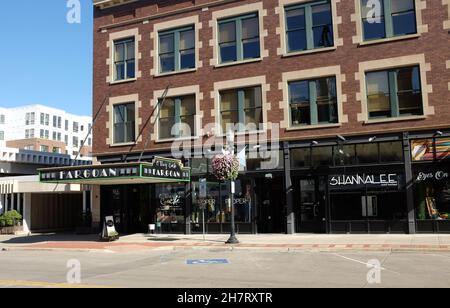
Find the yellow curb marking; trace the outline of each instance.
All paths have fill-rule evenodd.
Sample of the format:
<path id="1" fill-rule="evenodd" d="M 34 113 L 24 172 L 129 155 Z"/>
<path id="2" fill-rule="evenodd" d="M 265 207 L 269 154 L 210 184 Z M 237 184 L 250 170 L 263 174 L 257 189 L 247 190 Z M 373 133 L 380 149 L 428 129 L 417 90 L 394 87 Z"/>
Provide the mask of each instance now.
<path id="1" fill-rule="evenodd" d="M 32 281 L 10 280 L 0 280 L 0 286 L 7 287 L 34 287 L 57 288 L 73 288 L 77 289 L 86 288 L 112 288 L 114 287 L 108 286 L 90 285 L 80 284 L 58 283 L 42 282 Z"/>

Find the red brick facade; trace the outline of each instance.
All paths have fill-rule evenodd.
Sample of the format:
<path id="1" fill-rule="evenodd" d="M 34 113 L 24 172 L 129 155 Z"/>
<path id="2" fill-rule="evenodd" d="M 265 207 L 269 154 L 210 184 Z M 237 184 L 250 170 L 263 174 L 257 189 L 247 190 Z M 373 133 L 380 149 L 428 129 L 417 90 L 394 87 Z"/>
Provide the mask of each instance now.
<path id="1" fill-rule="evenodd" d="M 343 45 L 333 50 L 288 57 L 278 55 L 281 44 L 277 28 L 280 28 L 280 18 L 277 12 L 279 5 L 279 0 L 244 0 L 240 1 L 180 0 L 166 1 L 142 0 L 137 2 L 102 10 L 95 8 L 94 35 L 94 97 L 93 114 L 97 112 L 105 98 L 138 94 L 142 106 L 138 111 L 144 124 L 153 111 L 151 104 L 154 91 L 164 90 L 169 83 L 174 88 L 198 85 L 203 96 L 199 106 L 203 112 L 203 124 L 215 122 L 210 110 L 214 108 L 214 99 L 210 97 L 214 89 L 214 82 L 261 76 L 265 76 L 270 88 L 267 93 L 267 101 L 271 107 L 265 122 L 278 123 L 283 120 L 284 112 L 280 107 L 283 97 L 283 92 L 280 88 L 283 73 L 325 67 L 340 66 L 341 74 L 345 76 L 342 81 L 342 94 L 347 97 L 343 104 L 343 112 L 348 118 L 348 122 L 337 127 L 287 131 L 283 129 L 280 133 L 281 140 L 298 140 L 343 135 L 376 134 L 387 132 L 394 132 L 449 128 L 450 104 L 449 86 L 450 78 L 450 70 L 446 68 L 446 63 L 450 58 L 449 32 L 443 28 L 443 22 L 449 19 L 447 7 L 439 0 L 422 0 L 424 7 L 421 11 L 422 24 L 428 26 L 428 31 L 412 38 L 362 46 L 352 40 L 357 34 L 357 27 L 351 16 L 355 14 L 355 0 L 336 0 L 337 14 L 342 20 L 338 27 L 339 37 L 343 39 Z M 408 56 L 424 54 L 426 65 L 426 81 L 429 87 L 428 104 L 435 112 L 421 119 L 370 124 L 359 121 L 358 116 L 362 111 L 361 104 L 357 97 L 360 92 L 360 81 L 356 79 L 359 68 L 359 63 L 363 62 Z M 264 27 L 268 35 L 264 38 L 264 48 L 270 55 L 257 62 L 224 67 L 216 67 L 209 65 L 214 52 L 210 42 L 213 37 L 213 29 L 210 25 L 213 12 L 252 3 L 262 3 L 267 13 L 263 18 Z M 151 35 L 154 30 L 154 24 L 183 18 L 197 15 L 201 24 L 199 31 L 201 44 L 200 61 L 204 64 L 194 72 L 184 73 L 161 77 L 151 76 L 154 60 L 151 53 L 154 45 Z M 140 56 L 138 69 L 141 73 L 137 80 L 120 84 L 110 84 L 106 81 L 109 74 L 108 58 L 110 58 L 108 44 L 111 33 L 135 28 L 139 31 L 140 41 L 136 44 Z M 109 146 L 106 141 L 109 137 L 107 125 L 109 114 L 104 105 L 94 126 L 93 155 L 104 155 L 129 152 L 131 146 L 115 147 Z M 151 124 L 145 130 L 142 139 L 133 151 L 140 152 L 152 128 Z M 171 144 L 157 143 L 151 141 L 147 150 L 169 149 Z"/>

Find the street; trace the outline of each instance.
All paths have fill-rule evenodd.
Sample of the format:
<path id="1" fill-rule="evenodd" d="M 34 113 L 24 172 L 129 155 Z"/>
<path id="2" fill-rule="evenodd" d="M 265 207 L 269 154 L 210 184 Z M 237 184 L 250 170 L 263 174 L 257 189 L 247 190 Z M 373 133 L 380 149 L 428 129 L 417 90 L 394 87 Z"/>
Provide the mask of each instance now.
<path id="1" fill-rule="evenodd" d="M 370 287 L 450 287 L 450 252 L 372 252 L 344 251 L 340 252 L 260 250 L 200 249 L 175 249 L 171 248 L 122 251 L 78 251 L 62 250 L 58 251 L 7 249 L 0 251 L 0 287 L 107 287 L 222 288 L 251 288 L 350 287 L 359 288 Z M 367 277 L 371 268 L 366 264 L 374 260 L 380 262 L 381 270 L 378 283 L 369 283 Z M 68 284 L 74 276 L 70 274 L 74 264 L 80 266 L 79 284 Z"/>

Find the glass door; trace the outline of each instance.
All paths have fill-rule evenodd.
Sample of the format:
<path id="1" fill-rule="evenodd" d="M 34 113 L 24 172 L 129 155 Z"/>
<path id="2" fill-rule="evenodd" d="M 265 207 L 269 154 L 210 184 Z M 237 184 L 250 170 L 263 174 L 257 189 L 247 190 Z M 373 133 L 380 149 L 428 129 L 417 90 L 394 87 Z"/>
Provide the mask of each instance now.
<path id="1" fill-rule="evenodd" d="M 326 233 L 326 213 L 325 209 L 326 199 L 326 182 L 324 177 L 319 177 L 317 178 L 301 178 L 297 183 L 297 195 L 294 199 L 296 210 L 297 233 Z"/>

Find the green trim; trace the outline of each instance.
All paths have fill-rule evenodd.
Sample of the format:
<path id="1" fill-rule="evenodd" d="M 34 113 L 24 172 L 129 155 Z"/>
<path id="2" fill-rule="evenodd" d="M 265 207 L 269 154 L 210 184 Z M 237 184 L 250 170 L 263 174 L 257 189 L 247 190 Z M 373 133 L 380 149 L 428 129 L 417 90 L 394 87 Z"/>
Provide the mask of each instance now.
<path id="1" fill-rule="evenodd" d="M 316 80 L 312 81 L 309 81 L 310 107 L 310 119 L 311 125 L 317 125 L 318 123 L 318 116 L 317 97 L 317 91 Z"/>
<path id="2" fill-rule="evenodd" d="M 317 49 L 314 45 L 314 37 L 312 12 L 312 8 L 317 5 L 330 4 L 331 24 L 332 26 L 333 22 L 333 18 L 331 2 L 330 0 L 321 0 L 299 5 L 299 4 L 284 7 L 285 13 L 292 10 L 303 9 L 304 11 L 305 25 L 304 29 L 300 28 L 291 30 L 288 29 L 288 25 L 287 14 L 285 14 L 286 48 L 287 53 L 293 53 L 298 52 L 303 50 L 291 50 L 289 47 L 289 39 L 288 32 L 299 31 L 304 30 L 306 35 L 306 50 L 312 50 L 331 47 L 334 46 L 334 37 L 331 38 L 333 43 L 331 46 L 317 47 Z"/>
<path id="3" fill-rule="evenodd" d="M 220 63 L 229 63 L 241 61 L 246 60 L 244 57 L 243 44 L 242 25 L 242 21 L 248 19 L 254 18 L 258 18 L 258 23 L 260 22 L 258 13 L 254 13 L 250 14 L 242 15 L 231 18 L 222 19 L 218 21 L 218 25 L 217 29 L 218 33 L 218 39 L 219 59 Z M 233 22 L 235 26 L 235 33 L 236 57 L 236 61 L 232 61 L 224 62 L 222 59 L 220 39 L 220 25 L 227 23 L 230 23 Z M 259 33 L 259 29 L 258 27 L 259 40 L 261 40 L 261 33 Z M 261 49 L 260 51 L 259 50 L 261 56 Z"/>
<path id="4" fill-rule="evenodd" d="M 196 43 L 196 39 L 195 26 L 191 25 L 192 26 L 187 26 L 173 29 L 169 30 L 165 30 L 158 33 L 159 46 L 162 44 L 161 43 L 161 36 L 173 35 L 173 43 L 174 47 L 173 51 L 165 54 L 169 54 L 173 52 L 174 56 L 174 68 L 173 72 L 177 72 L 182 71 L 188 69 L 181 69 L 181 51 L 180 46 L 181 34 L 182 32 L 193 31 L 194 33 L 194 54 L 195 52 Z M 161 57 L 162 53 L 161 53 L 160 47 L 158 49 L 159 73 L 168 73 L 173 71 L 164 71 L 161 64 Z"/>

